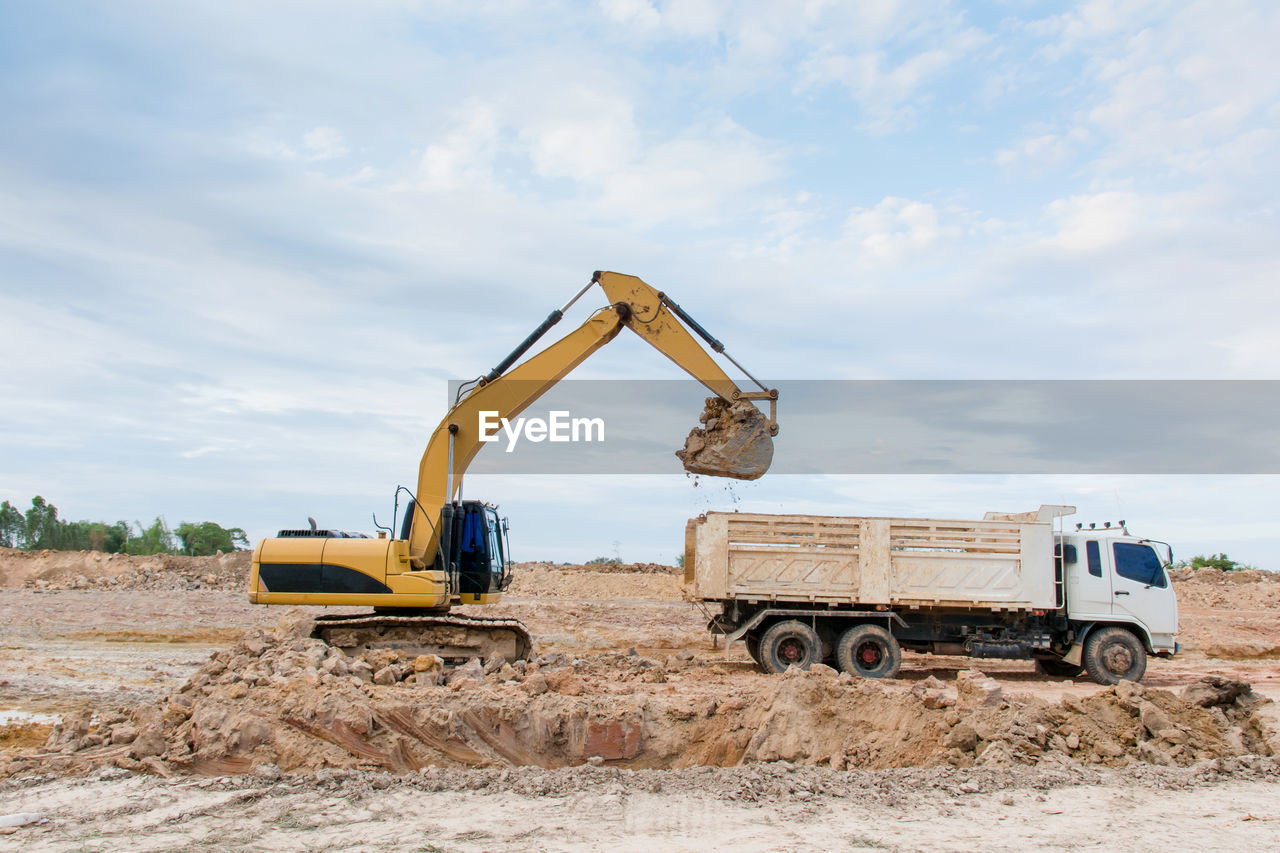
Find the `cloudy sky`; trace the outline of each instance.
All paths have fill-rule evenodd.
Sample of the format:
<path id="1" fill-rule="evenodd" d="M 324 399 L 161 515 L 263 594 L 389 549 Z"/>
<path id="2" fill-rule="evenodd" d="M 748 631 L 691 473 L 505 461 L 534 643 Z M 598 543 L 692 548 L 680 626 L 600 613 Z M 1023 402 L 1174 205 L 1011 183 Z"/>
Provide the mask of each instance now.
<path id="1" fill-rule="evenodd" d="M 673 295 L 758 375 L 778 379 L 1279 379 L 1280 3 L 1242 2 L 1053 2 L 608 0 L 597 2 L 56 2 L 0 5 L 0 496 L 24 505 L 38 492 L 73 519 L 215 520 L 261 537 L 313 515 L 325 525 L 371 531 L 370 512 L 389 517 L 394 486 L 412 483 L 426 438 L 445 411 L 446 381 L 482 374 L 600 268 L 634 273 Z M 1182 555 L 1212 551 L 1280 569 L 1274 512 L 1280 493 L 1275 476 L 772 476 L 753 484 L 691 483 L 674 465 L 668 476 L 474 475 L 467 494 L 502 504 L 518 558 L 671 560 L 682 546 L 683 519 L 709 509 L 963 516 L 1057 502 L 1079 504 L 1081 521 L 1126 518 L 1138 532 L 1172 541 Z M 583 378 L 676 378 L 676 368 L 628 335 L 577 371 Z M 594 293 L 570 317 L 565 330 L 604 300 Z"/>

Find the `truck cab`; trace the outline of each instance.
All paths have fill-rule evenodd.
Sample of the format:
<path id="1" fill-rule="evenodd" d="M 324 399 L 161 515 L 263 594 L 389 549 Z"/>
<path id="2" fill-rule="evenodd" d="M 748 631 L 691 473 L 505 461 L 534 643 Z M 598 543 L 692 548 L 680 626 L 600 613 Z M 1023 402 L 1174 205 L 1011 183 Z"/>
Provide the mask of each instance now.
<path id="1" fill-rule="evenodd" d="M 1171 654 L 1176 651 L 1177 611 L 1176 598 L 1166 570 L 1173 558 L 1168 545 L 1130 535 L 1124 527 L 1087 528 L 1080 526 L 1075 532 L 1059 536 L 1066 586 L 1065 595 L 1068 617 L 1072 622 L 1086 626 L 1097 624 L 1128 624 L 1140 629 L 1149 651 L 1156 654 Z"/>

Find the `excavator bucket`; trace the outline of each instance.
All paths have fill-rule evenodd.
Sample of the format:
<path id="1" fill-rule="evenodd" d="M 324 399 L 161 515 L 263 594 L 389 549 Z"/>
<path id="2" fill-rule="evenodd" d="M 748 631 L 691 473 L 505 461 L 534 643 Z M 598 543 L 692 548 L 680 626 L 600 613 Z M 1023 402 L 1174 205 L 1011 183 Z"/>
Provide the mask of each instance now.
<path id="1" fill-rule="evenodd" d="M 718 397 L 709 397 L 700 419 L 701 426 L 692 430 L 687 437 L 684 448 L 675 454 L 689 473 L 745 480 L 756 480 L 768 470 L 773 456 L 772 425 L 769 419 L 752 404 L 745 401 L 730 402 Z"/>

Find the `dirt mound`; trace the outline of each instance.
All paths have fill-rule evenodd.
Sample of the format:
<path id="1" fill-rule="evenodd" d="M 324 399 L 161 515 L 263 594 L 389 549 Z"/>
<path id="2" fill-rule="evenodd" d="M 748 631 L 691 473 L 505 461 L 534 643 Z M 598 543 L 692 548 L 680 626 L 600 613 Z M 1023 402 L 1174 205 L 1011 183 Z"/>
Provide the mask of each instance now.
<path id="1" fill-rule="evenodd" d="M 658 564 L 630 564 L 616 565 L 596 564 L 561 566 L 548 563 L 523 563 L 514 565 L 514 577 L 509 592 L 512 596 L 594 599 L 646 598 L 675 601 L 682 599 L 683 575 L 674 573 L 682 570 Z M 637 567 L 628 571 L 628 565 Z"/>
<path id="2" fill-rule="evenodd" d="M 1084 699 L 1069 696 L 1059 703 L 1003 697 L 997 684 L 976 671 L 961 672 L 951 685 L 929 677 L 905 693 L 893 685 L 852 678 L 821 666 L 777 676 L 733 674 L 686 651 L 662 660 L 614 652 L 570 660 L 559 654 L 529 662 L 474 661 L 447 673 L 433 655 L 408 659 L 381 649 L 354 658 L 309 637 L 310 620 L 293 616 L 271 633 L 252 632 L 230 649 L 216 652 L 184 685 L 157 706 L 99 718 L 69 717 L 53 730 L 42 752 L 10 758 L 1 775 L 34 770 L 68 772 L 108 764 L 163 774 L 312 772 L 325 768 L 379 768 L 401 773 L 432 765 L 477 767 L 531 765 L 551 768 L 590 763 L 635 768 L 723 766 L 779 761 L 844 769 L 924 766 L 1123 765 L 1134 763 L 1187 766 L 1199 761 L 1272 752 L 1268 733 L 1253 709 L 1264 702 L 1243 682 L 1209 678 L 1193 684 L 1180 695 L 1127 682 Z"/>
<path id="3" fill-rule="evenodd" d="M 0 548 L 0 587 L 60 590 L 71 589 L 132 589 L 155 590 L 194 589 L 242 589 L 246 587 L 252 556 L 248 550 L 207 557 L 193 557 L 166 555 L 136 556 L 89 551 L 26 551 Z"/>
<path id="4" fill-rule="evenodd" d="M 547 570 L 561 572 L 587 572 L 599 574 L 666 574 L 683 576 L 683 569 L 672 565 L 653 563 L 594 562 L 583 564 L 561 564 L 544 561 L 530 561 L 512 564 L 516 572 L 528 570 Z"/>
<path id="5" fill-rule="evenodd" d="M 1223 659 L 1268 659 L 1280 657 L 1280 574 L 1255 570 L 1234 572 L 1206 568 L 1198 570 L 1182 569 L 1171 572 L 1179 603 L 1180 619 L 1178 640 L 1188 655 Z"/>
<path id="6" fill-rule="evenodd" d="M 1267 610 L 1280 610 L 1280 573 L 1267 572 L 1258 570 L 1226 572 L 1211 568 L 1196 570 L 1173 570 L 1171 574 L 1180 604 L 1185 606 L 1224 609 Z"/>

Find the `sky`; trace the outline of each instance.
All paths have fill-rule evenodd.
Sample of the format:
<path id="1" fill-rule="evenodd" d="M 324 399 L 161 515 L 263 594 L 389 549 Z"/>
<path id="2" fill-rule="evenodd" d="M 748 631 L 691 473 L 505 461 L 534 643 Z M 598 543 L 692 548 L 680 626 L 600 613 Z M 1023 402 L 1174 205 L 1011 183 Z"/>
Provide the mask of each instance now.
<path id="1" fill-rule="evenodd" d="M 0 497 L 24 507 L 40 493 L 71 519 L 217 521 L 261 538 L 313 516 L 325 526 L 367 531 L 390 517 L 395 486 L 413 484 L 424 443 L 447 409 L 446 382 L 483 374 L 600 268 L 636 274 L 678 300 L 756 375 L 770 379 L 1279 379 L 1280 5 L 1267 0 L 1054 2 L 607 0 L 599 2 L 0 2 Z M 1178 556 L 1221 551 L 1266 568 L 1280 568 L 1275 475 L 772 475 L 750 484 L 687 479 L 673 461 L 669 475 L 483 474 L 467 478 L 466 493 L 501 505 L 517 559 L 675 560 L 688 516 L 712 510 L 967 517 L 1069 502 L 1085 522 L 1126 518 L 1135 532 L 1172 542 Z M 627 332 L 573 374 L 586 379 L 670 379 L 682 374 Z M 567 331 L 605 301 L 595 290 L 565 320 Z"/>

